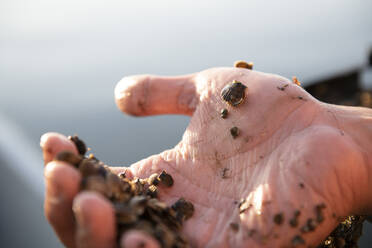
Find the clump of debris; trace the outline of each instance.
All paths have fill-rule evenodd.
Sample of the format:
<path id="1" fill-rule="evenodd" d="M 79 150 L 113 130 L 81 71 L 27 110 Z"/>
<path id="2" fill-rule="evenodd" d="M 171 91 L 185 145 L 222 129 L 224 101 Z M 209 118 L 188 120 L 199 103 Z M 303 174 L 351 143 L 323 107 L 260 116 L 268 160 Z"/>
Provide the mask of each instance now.
<path id="1" fill-rule="evenodd" d="M 121 236 L 126 232 L 133 229 L 142 231 L 150 235 L 158 240 L 162 247 L 168 248 L 178 248 L 189 247 L 185 238 L 181 233 L 183 223 L 193 215 L 194 209 L 193 204 L 183 198 L 181 198 L 169 207 L 163 202 L 157 200 L 158 186 L 167 187 L 172 187 L 174 181 L 170 174 L 163 170 L 160 174 L 156 173 L 145 179 L 134 178 L 130 179 L 123 173 L 118 175 L 110 171 L 109 167 L 92 155 L 84 156 L 87 150 L 84 142 L 75 136 L 68 138 L 74 142 L 79 152 L 79 156 L 69 151 L 64 151 L 58 154 L 55 159 L 66 162 L 78 169 L 82 176 L 81 186 L 81 190 L 88 190 L 95 191 L 101 194 L 111 201 L 114 207 L 116 215 L 116 224 L 118 232 L 117 241 L 119 244 Z"/>

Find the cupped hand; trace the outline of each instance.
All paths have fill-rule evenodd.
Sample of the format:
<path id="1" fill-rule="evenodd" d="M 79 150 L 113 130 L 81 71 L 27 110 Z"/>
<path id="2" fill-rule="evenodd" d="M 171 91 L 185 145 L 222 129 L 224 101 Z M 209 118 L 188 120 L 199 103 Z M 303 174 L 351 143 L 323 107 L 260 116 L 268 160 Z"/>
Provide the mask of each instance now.
<path id="1" fill-rule="evenodd" d="M 115 90 L 117 104 L 121 110 L 129 114 L 139 116 L 162 114 L 183 114 L 192 116 L 182 139 L 176 147 L 138 162 L 127 168 L 111 168 L 118 173 L 125 171 L 129 177 L 147 177 L 165 170 L 174 177 L 174 186 L 160 189 L 159 198 L 171 205 L 181 196 L 195 204 L 195 214 L 184 225 L 183 232 L 193 247 L 314 247 L 332 231 L 342 217 L 351 214 L 369 213 L 372 205 L 369 201 L 370 156 L 366 147 L 371 134 L 368 123 L 372 115 L 368 109 L 340 107 L 319 102 L 296 84 L 282 77 L 241 68 L 213 68 L 199 73 L 176 77 L 163 77 L 147 75 L 127 77 L 121 80 Z M 73 144 L 60 134 L 48 133 L 41 140 L 46 166 L 45 173 L 47 190 L 45 202 L 46 216 L 65 245 L 72 247 L 115 247 L 115 225 L 113 209 L 108 201 L 93 192 L 83 192 L 78 194 L 80 175 L 75 169 L 62 162 L 52 161 L 53 157 L 61 150 L 77 151 Z M 221 97 L 221 90 L 235 79 L 247 86 L 245 100 L 238 106 L 230 106 Z M 132 231 L 121 239 L 122 246 L 129 247 L 160 247 L 157 242 L 143 233 Z M 228 109 L 227 118 L 221 118 L 221 109 Z M 238 128 L 237 137 L 230 134 L 233 127 Z"/>

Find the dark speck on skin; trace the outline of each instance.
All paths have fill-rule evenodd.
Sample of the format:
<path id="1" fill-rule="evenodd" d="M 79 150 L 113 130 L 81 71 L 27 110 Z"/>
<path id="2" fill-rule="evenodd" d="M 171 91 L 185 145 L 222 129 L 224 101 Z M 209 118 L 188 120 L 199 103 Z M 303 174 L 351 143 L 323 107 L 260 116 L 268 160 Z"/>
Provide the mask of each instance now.
<path id="1" fill-rule="evenodd" d="M 237 127 L 233 127 L 230 129 L 230 133 L 234 139 L 239 135 L 239 129 Z"/>
<path id="2" fill-rule="evenodd" d="M 316 221 L 319 223 L 323 222 L 324 220 L 324 216 L 322 210 L 326 207 L 324 203 L 322 203 L 315 206 L 316 217 Z"/>
<path id="3" fill-rule="evenodd" d="M 289 223 L 291 227 L 297 227 L 298 226 L 298 222 L 297 218 L 294 218 L 290 219 Z"/>
<path id="4" fill-rule="evenodd" d="M 300 96 L 298 96 L 297 99 L 305 101 L 307 101 L 304 97 Z"/>
<path id="5" fill-rule="evenodd" d="M 289 221 L 290 226 L 293 227 L 297 227 L 298 225 L 298 217 L 300 216 L 301 212 L 299 210 L 295 210 L 295 211 L 292 218 Z"/>
<path id="6" fill-rule="evenodd" d="M 283 87 L 277 86 L 278 91 L 279 90 L 284 91 L 285 89 L 289 84 L 286 84 L 282 86 Z"/>
<path id="7" fill-rule="evenodd" d="M 235 232 L 237 232 L 239 229 L 239 224 L 237 223 L 232 222 L 231 224 L 230 222 L 230 228 Z"/>
<path id="8" fill-rule="evenodd" d="M 256 233 L 256 230 L 255 229 L 251 229 L 248 233 L 248 236 L 251 237 Z"/>
<path id="9" fill-rule="evenodd" d="M 296 246 L 305 244 L 305 242 L 303 238 L 299 235 L 298 235 L 294 236 L 294 237 L 291 242 L 294 247 Z"/>
<path id="10" fill-rule="evenodd" d="M 302 188 L 306 187 L 305 186 L 303 183 L 299 183 L 299 187 Z"/>
<path id="11" fill-rule="evenodd" d="M 316 220 L 314 220 L 311 218 L 309 218 L 304 226 L 302 226 L 300 230 L 301 230 L 301 232 L 305 233 L 309 232 L 314 231 L 317 225 L 315 221 Z"/>
<path id="12" fill-rule="evenodd" d="M 223 168 L 222 171 L 222 177 L 221 175 L 222 179 L 224 179 L 228 178 L 228 173 L 229 169 L 227 168 Z"/>
<path id="13" fill-rule="evenodd" d="M 279 213 L 275 215 L 274 214 L 273 220 L 275 224 L 280 225 L 283 223 L 284 219 L 283 213 Z"/>
<path id="14" fill-rule="evenodd" d="M 226 119 L 228 114 L 228 110 L 226 109 L 222 109 L 220 113 L 221 118 Z"/>

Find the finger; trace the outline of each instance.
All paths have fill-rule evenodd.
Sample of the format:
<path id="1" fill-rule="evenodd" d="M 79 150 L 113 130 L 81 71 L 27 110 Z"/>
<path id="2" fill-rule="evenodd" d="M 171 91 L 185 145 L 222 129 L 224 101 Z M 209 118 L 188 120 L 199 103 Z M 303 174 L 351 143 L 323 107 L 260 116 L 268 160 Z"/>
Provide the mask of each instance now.
<path id="1" fill-rule="evenodd" d="M 173 77 L 164 77 L 148 75 L 137 75 L 139 76 L 124 77 L 117 85 L 115 89 L 115 97 L 117 105 L 121 111 L 131 115 L 140 116 L 164 114 L 179 114 L 192 115 L 198 103 L 198 99 L 195 85 L 193 79 L 193 75 L 189 75 Z"/>
<path id="2" fill-rule="evenodd" d="M 79 194 L 75 199 L 73 203 L 73 211 L 74 211 L 77 223 L 76 239 L 76 246 L 80 248 L 85 247 L 93 248 L 114 247 L 116 238 L 115 221 L 115 214 L 112 205 L 102 196 L 94 192 L 90 192 L 86 191 Z"/>
<path id="3" fill-rule="evenodd" d="M 145 233 L 141 231 L 136 230 L 132 230 L 125 233 L 121 239 L 120 247 L 125 248 L 160 248 L 160 245 L 157 240 Z"/>
<path id="4" fill-rule="evenodd" d="M 73 199 L 79 190 L 81 177 L 79 172 L 71 166 L 63 162 L 53 161 L 46 165 L 44 173 L 46 185 L 46 193 L 44 207 L 46 217 L 63 243 L 68 247 L 75 247 L 74 232 L 75 234 L 75 226 L 72 208 L 72 203 Z"/>
<path id="5" fill-rule="evenodd" d="M 66 150 L 74 152 L 76 154 L 78 153 L 77 149 L 73 143 L 72 141 L 71 141 L 65 136 L 61 134 L 57 133 L 50 132 L 43 135 L 42 136 L 40 141 L 40 145 L 43 151 L 44 163 L 46 164 L 53 160 L 56 155 L 60 152 Z"/>

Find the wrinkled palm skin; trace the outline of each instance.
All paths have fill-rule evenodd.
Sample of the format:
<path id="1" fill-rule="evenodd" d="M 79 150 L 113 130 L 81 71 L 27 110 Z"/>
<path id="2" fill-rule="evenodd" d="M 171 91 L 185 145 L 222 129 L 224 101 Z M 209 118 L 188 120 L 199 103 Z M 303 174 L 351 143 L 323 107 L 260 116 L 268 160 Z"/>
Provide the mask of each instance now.
<path id="1" fill-rule="evenodd" d="M 112 168 L 117 172 L 127 170 L 127 175 L 143 178 L 164 170 L 173 176 L 175 184 L 170 188 L 161 188 L 159 197 L 170 205 L 181 196 L 192 202 L 195 208 L 194 216 L 186 222 L 183 231 L 193 247 L 314 247 L 328 235 L 344 215 L 370 213 L 369 191 L 370 157 L 368 149 L 371 134 L 369 126 L 371 116 L 370 109 L 335 106 L 320 102 L 307 93 L 303 88 L 283 77 L 240 68 L 215 68 L 197 73 L 176 77 L 162 77 L 147 75 L 126 77 L 116 86 L 115 93 L 118 108 L 129 114 L 139 116 L 159 114 L 185 114 L 192 117 L 181 141 L 173 148 L 135 163 L 129 168 Z M 223 87 L 234 80 L 241 82 L 246 86 L 244 102 L 234 107 L 223 101 L 220 93 Z M 229 111 L 226 119 L 220 118 L 220 112 L 224 107 Z M 232 137 L 230 130 L 234 126 L 240 130 L 236 138 Z"/>

